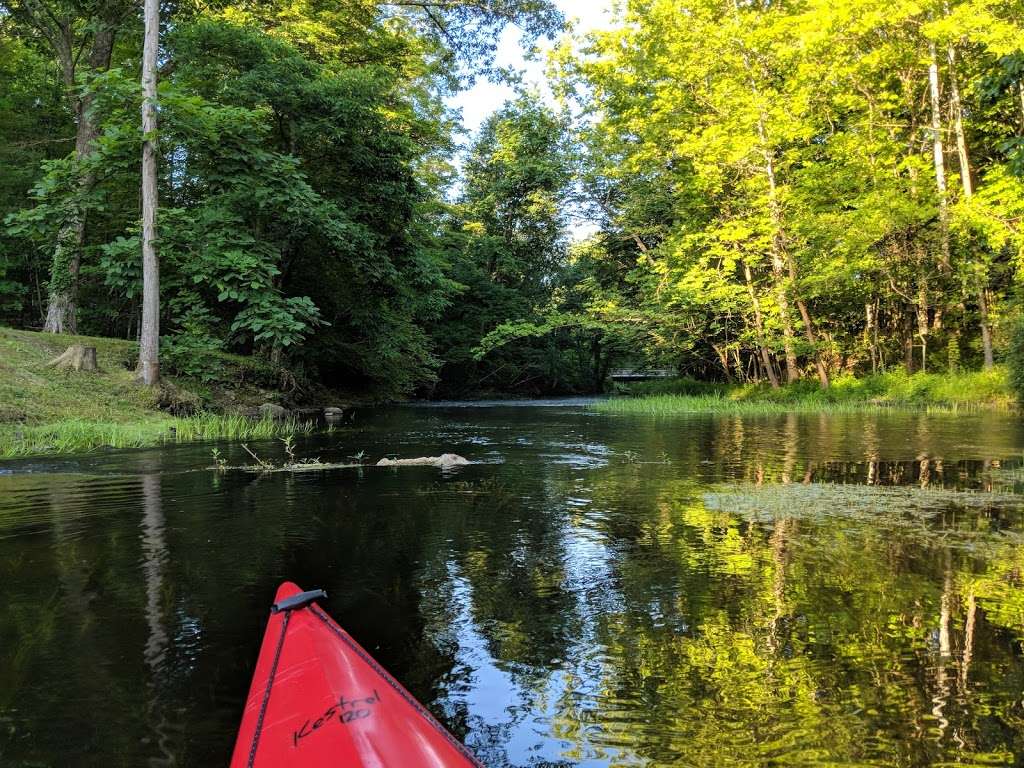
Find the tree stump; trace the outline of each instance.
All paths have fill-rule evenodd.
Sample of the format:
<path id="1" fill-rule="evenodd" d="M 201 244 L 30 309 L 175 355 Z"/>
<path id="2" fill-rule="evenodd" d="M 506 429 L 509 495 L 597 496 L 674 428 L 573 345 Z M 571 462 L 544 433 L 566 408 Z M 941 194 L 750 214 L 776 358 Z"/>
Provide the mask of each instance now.
<path id="1" fill-rule="evenodd" d="M 72 345 L 62 354 L 48 363 L 49 366 L 67 370 L 82 371 L 98 371 L 96 348 L 82 345 Z"/>

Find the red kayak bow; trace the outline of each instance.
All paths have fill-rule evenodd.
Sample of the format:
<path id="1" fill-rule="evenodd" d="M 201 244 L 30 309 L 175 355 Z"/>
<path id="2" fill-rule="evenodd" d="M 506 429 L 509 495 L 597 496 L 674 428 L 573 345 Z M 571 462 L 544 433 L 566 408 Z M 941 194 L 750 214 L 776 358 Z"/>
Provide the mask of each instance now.
<path id="1" fill-rule="evenodd" d="M 471 752 L 451 735 L 411 695 L 314 602 L 327 595 L 321 590 L 303 592 L 293 583 L 284 583 L 279 587 L 265 633 L 232 758 L 231 768 L 258 768 L 330 766 L 334 768 L 482 768 Z"/>

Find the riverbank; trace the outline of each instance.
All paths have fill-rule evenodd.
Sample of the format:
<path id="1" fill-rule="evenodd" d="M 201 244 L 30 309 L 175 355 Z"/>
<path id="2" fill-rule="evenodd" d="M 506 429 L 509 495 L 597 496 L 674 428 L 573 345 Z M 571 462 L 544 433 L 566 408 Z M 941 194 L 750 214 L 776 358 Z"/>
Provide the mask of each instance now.
<path id="1" fill-rule="evenodd" d="M 1004 368 L 998 367 L 992 371 L 936 374 L 894 372 L 860 378 L 844 377 L 835 380 L 830 388 L 823 390 L 813 381 L 804 381 L 774 389 L 765 385 L 746 385 L 736 386 L 683 379 L 645 382 L 628 387 L 622 395 L 596 403 L 593 407 L 598 412 L 664 416 L 686 413 L 720 413 L 751 415 L 797 412 L 804 413 L 829 413 L 862 412 L 887 408 L 896 408 L 950 413 L 978 410 L 1014 410 L 1017 406 Z"/>
<path id="2" fill-rule="evenodd" d="M 147 389 L 134 383 L 132 367 L 137 354 L 134 342 L 96 337 L 52 335 L 0 327 L 0 458 L 82 452 L 104 447 L 131 448 L 197 440 L 230 440 L 265 439 L 309 430 L 311 426 L 292 420 L 253 419 L 240 413 L 263 403 L 278 403 L 283 393 L 270 386 L 278 372 L 249 358 L 226 354 L 218 356 L 218 377 L 204 381 L 168 377 L 159 389 Z M 52 367 L 49 363 L 73 343 L 96 347 L 99 371 L 75 372 Z"/>

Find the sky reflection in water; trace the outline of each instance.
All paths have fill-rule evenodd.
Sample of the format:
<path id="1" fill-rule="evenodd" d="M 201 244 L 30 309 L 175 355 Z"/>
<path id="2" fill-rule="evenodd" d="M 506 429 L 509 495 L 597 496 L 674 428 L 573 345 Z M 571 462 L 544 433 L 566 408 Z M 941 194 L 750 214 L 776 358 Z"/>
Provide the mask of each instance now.
<path id="1" fill-rule="evenodd" d="M 297 475 L 210 472 L 209 445 L 5 464 L 0 475 L 0 764 L 7 765 L 223 765 L 227 761 L 274 586 L 285 578 L 328 590 L 330 612 L 491 766 L 762 765 L 785 763 L 928 765 L 943 762 L 1013 764 L 1024 761 L 1024 617 L 1023 428 L 1008 415 L 695 417 L 666 421 L 597 416 L 572 403 L 529 406 L 399 408 L 361 415 L 356 428 L 308 440 L 300 452 L 338 462 L 354 454 L 411 456 L 454 451 L 483 462 L 446 476 L 427 468 L 341 470 Z M 245 463 L 240 447 L 221 446 L 230 463 Z M 281 445 L 251 446 L 261 455 L 281 457 Z"/>

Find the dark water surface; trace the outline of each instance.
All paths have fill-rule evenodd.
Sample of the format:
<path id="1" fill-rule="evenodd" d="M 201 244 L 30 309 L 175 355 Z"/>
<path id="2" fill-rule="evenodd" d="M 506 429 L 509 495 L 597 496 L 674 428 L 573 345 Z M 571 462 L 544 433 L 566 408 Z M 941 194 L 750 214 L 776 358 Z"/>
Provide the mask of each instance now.
<path id="1" fill-rule="evenodd" d="M 490 766 L 1023 764 L 1024 760 L 1024 424 L 1009 415 L 709 416 L 663 421 L 591 414 L 583 406 L 550 404 L 512 407 L 406 407 L 364 414 L 353 428 L 300 441 L 299 454 L 338 462 L 353 454 L 413 456 L 455 451 L 479 463 L 448 475 L 429 468 L 349 469 L 263 475 L 210 471 L 210 445 L 0 464 L 0 766 L 226 766 L 274 589 L 285 578 L 330 592 L 324 607 Z M 250 445 L 261 455 L 283 459 L 281 444 Z M 248 460 L 238 446 L 219 446 L 232 464 Z"/>

